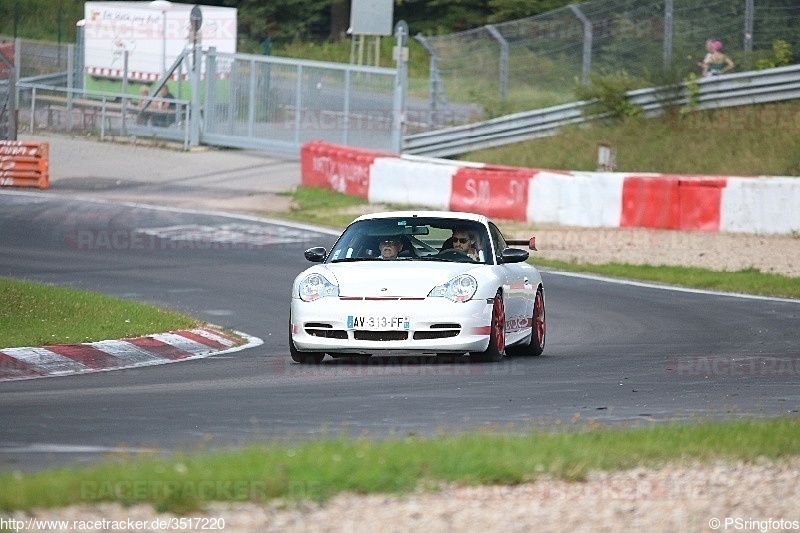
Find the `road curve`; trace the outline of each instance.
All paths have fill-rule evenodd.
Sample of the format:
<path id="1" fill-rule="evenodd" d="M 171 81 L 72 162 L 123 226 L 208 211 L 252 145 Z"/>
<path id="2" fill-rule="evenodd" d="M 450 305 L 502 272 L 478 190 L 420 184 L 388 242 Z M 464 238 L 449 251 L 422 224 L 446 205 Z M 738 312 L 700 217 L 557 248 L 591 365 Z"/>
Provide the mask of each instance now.
<path id="1" fill-rule="evenodd" d="M 0 194 L 0 275 L 89 289 L 178 309 L 213 323 L 264 339 L 261 346 L 239 352 L 176 364 L 83 375 L 0 383 L 0 468 L 38 469 L 49 465 L 91 462 L 114 451 L 218 448 L 273 437 L 305 438 L 311 435 L 346 433 L 379 437 L 487 427 L 518 428 L 590 420 L 636 424 L 652 421 L 797 415 L 800 405 L 800 302 L 670 290 L 643 285 L 627 285 L 554 272 L 544 272 L 548 310 L 548 346 L 539 358 L 513 358 L 498 364 L 436 363 L 423 358 L 327 361 L 318 367 L 296 366 L 288 357 L 287 335 L 289 288 L 292 278 L 307 265 L 301 251 L 312 245 L 329 245 L 334 237 L 328 232 L 247 217 L 58 198 L 50 194 Z"/>

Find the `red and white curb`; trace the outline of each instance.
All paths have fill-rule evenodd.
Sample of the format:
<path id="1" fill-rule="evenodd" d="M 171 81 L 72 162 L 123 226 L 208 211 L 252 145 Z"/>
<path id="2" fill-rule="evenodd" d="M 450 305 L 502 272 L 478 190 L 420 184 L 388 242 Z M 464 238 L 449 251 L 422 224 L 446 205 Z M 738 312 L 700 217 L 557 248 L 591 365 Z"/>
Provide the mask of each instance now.
<path id="1" fill-rule="evenodd" d="M 3 348 L 0 352 L 0 381 L 4 381 L 105 371 L 178 362 L 238 351 L 263 344 L 261 339 L 238 332 L 233 336 L 213 327 L 206 326 L 201 328 L 145 336 L 120 340 L 109 340 L 80 344 L 62 344 L 40 347 Z"/>

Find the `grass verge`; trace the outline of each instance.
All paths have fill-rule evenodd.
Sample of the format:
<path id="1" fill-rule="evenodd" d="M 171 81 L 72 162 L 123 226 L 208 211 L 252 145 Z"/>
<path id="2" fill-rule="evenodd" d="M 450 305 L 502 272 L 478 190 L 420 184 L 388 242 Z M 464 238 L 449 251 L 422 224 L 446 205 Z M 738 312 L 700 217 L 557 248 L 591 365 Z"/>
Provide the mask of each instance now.
<path id="1" fill-rule="evenodd" d="M 726 423 L 669 424 L 622 430 L 613 430 L 590 424 L 574 424 L 571 431 L 550 432 L 540 431 L 518 434 L 485 432 L 475 434 L 441 435 L 437 438 L 410 438 L 385 440 L 334 438 L 301 443 L 287 443 L 253 446 L 241 450 L 210 454 L 182 454 L 167 458 L 139 458 L 78 469 L 74 468 L 31 474 L 8 472 L 0 474 L 0 509 L 5 511 L 113 501 L 127 505 L 150 503 L 159 511 L 183 513 L 202 508 L 209 501 L 264 501 L 276 498 L 324 501 L 342 491 L 361 493 L 402 493 L 422 488 L 433 489 L 446 482 L 468 485 L 488 484 L 511 485 L 534 481 L 543 474 L 570 481 L 582 481 L 590 470 L 616 470 L 642 466 L 656 468 L 667 462 L 731 460 L 750 462 L 760 458 L 775 460 L 800 455 L 800 419 L 783 418 L 774 420 L 749 420 Z"/>
<path id="2" fill-rule="evenodd" d="M 23 281 L 0 278 L 0 348 L 26 346 L 41 346 L 65 343 L 73 344 L 107 339 L 133 337 L 196 326 L 197 321 L 176 312 L 156 308 L 145 304 L 123 300 L 96 293 Z"/>
<path id="3" fill-rule="evenodd" d="M 597 143 L 608 143 L 616 148 L 617 171 L 744 176 L 800 176 L 800 157 L 796 148 L 796 127 L 790 126 L 796 110 L 793 104 L 766 104 L 751 106 L 694 112 L 686 114 L 671 113 L 658 120 L 636 117 L 609 123 L 597 122 L 561 128 L 557 135 L 474 152 L 464 155 L 461 159 L 483 163 L 536 168 L 594 171 L 597 165 Z"/>

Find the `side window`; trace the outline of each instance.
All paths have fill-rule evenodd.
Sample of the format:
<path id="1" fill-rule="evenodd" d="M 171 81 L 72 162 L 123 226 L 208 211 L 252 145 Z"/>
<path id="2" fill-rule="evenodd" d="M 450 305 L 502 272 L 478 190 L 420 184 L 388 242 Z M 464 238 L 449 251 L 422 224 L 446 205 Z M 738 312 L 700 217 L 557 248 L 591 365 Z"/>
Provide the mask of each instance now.
<path id="1" fill-rule="evenodd" d="M 489 227 L 493 245 L 494 252 L 496 257 L 503 251 L 507 246 L 503 237 L 500 231 L 496 226 L 496 225 L 490 222 Z"/>

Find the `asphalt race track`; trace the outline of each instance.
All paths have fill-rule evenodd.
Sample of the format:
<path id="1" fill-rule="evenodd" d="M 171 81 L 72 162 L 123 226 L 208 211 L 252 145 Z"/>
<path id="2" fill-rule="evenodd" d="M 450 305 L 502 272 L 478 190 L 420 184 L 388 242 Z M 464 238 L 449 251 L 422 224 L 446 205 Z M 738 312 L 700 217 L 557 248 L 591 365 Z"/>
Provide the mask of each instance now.
<path id="1" fill-rule="evenodd" d="M 370 360 L 327 360 L 318 367 L 299 366 L 289 360 L 287 339 L 289 288 L 293 277 L 308 265 L 301 252 L 312 245 L 329 245 L 335 237 L 306 228 L 295 228 L 253 218 L 65 199 L 46 194 L 0 193 L 0 275 L 89 289 L 181 310 L 207 321 L 264 339 L 261 346 L 226 355 L 167 365 L 81 375 L 0 383 L 0 468 L 38 469 L 49 465 L 87 463 L 115 451 L 149 449 L 166 450 L 219 448 L 273 437 L 301 438 L 342 433 L 379 437 L 492 427 L 516 429 L 586 422 L 644 424 L 659 421 L 797 415 L 800 405 L 800 302 L 738 297 L 617 283 L 544 271 L 547 302 L 548 336 L 545 354 L 537 358 L 511 358 L 499 364 L 469 364 L 465 358 L 442 363 L 424 358 L 375 357 Z"/>

